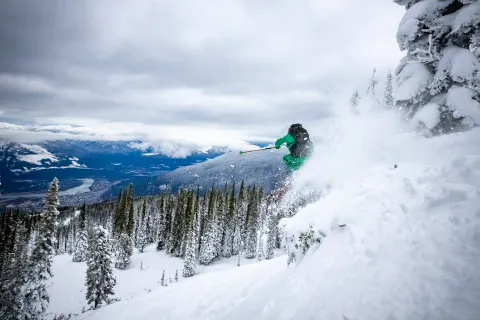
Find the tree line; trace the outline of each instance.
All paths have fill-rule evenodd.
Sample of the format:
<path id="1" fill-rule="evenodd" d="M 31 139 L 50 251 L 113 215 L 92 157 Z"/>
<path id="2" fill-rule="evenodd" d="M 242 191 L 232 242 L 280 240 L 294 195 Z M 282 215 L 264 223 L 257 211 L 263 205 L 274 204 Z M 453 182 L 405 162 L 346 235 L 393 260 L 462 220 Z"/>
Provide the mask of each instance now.
<path id="1" fill-rule="evenodd" d="M 116 200 L 90 205 L 83 204 L 80 208 L 59 208 L 58 191 L 58 180 L 54 179 L 49 188 L 42 214 L 25 214 L 18 211 L 6 211 L 0 218 L 0 319 L 42 319 L 49 302 L 47 289 L 53 277 L 51 266 L 55 255 L 70 254 L 73 263 L 86 262 L 87 270 L 85 278 L 87 303 L 94 309 L 111 302 L 116 282 L 113 269 L 126 269 L 131 263 L 131 257 L 135 249 L 141 254 L 148 245 L 158 251 L 164 250 L 170 255 L 184 259 L 183 277 L 195 276 L 197 264 L 209 265 L 222 258 L 238 257 L 238 265 L 241 258 L 262 260 L 274 258 L 276 248 L 280 248 L 281 243 L 277 225 L 281 215 L 272 197 L 266 197 L 261 186 L 246 186 L 242 180 L 239 186 L 234 183 L 228 184 L 221 188 L 212 187 L 202 193 L 199 188 L 182 188 L 175 194 L 163 194 L 135 197 L 133 185 L 121 190 Z"/>

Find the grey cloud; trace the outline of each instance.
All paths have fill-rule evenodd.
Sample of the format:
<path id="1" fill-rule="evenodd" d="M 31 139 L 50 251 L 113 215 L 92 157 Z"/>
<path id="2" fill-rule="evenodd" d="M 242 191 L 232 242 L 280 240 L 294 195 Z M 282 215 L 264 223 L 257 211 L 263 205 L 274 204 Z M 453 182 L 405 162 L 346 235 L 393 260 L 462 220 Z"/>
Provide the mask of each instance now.
<path id="1" fill-rule="evenodd" d="M 273 135 L 288 123 L 324 118 L 330 115 L 329 88 L 355 86 L 361 78 L 368 79 L 369 69 L 379 63 L 382 67 L 397 60 L 388 57 L 388 53 L 395 52 L 395 36 L 373 25 L 390 17 L 401 17 L 402 9 L 392 3 L 390 7 L 382 0 L 368 0 L 361 6 L 354 0 L 340 0 L 334 3 L 275 1 L 235 1 L 218 3 L 213 7 L 190 0 L 166 2 L 147 1 L 133 2 L 124 0 L 110 1 L 6 0 L 0 11 L 0 109 L 4 114 L 0 116 L 25 121 L 59 122 L 63 118 L 66 124 L 77 124 L 76 119 L 91 118 L 106 126 L 112 121 L 159 126 L 208 126 L 252 132 L 260 136 Z M 379 61 L 378 54 L 370 59 L 366 53 L 371 43 L 386 42 L 385 61 Z M 187 102 L 170 101 L 169 92 L 178 88 L 198 90 L 206 94 L 178 96 Z M 361 25 L 356 16 L 362 7 L 366 16 Z M 259 104 L 258 108 L 250 105 L 251 101 Z M 374 14 L 369 6 L 377 6 Z M 389 26 L 398 24 L 393 18 Z M 295 91 L 303 92 L 296 99 Z"/>

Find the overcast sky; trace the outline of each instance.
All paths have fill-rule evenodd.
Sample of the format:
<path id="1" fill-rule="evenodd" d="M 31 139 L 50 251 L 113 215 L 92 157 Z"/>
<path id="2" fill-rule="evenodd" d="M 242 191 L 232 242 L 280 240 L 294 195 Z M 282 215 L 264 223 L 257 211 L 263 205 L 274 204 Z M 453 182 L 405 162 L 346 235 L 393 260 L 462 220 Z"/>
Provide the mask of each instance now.
<path id="1" fill-rule="evenodd" d="M 381 82 L 388 68 L 395 68 L 402 55 L 395 40 L 396 29 L 405 9 L 388 0 L 300 0 L 255 0 L 205 1 L 191 0 L 159 1 L 104 0 L 56 1 L 5 0 L 0 13 L 0 137 L 22 141 L 59 138 L 124 139 L 140 139 L 154 144 L 168 151 L 181 147 L 216 145 L 240 146 L 246 142 L 269 141 L 282 134 L 291 123 L 300 122 L 306 126 L 331 115 L 332 99 L 357 87 L 363 91 L 374 67 L 378 69 Z"/>

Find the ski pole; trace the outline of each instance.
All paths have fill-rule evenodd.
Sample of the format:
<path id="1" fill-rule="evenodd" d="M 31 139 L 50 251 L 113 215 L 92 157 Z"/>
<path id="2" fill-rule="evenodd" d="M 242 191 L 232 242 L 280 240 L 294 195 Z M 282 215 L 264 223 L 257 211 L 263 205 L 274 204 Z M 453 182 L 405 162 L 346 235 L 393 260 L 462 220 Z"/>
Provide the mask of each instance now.
<path id="1" fill-rule="evenodd" d="M 245 151 L 240 151 L 240 155 L 242 155 L 246 153 L 261 151 L 265 150 L 274 149 L 276 148 L 274 147 L 266 147 L 268 148 L 263 148 L 255 150 Z"/>

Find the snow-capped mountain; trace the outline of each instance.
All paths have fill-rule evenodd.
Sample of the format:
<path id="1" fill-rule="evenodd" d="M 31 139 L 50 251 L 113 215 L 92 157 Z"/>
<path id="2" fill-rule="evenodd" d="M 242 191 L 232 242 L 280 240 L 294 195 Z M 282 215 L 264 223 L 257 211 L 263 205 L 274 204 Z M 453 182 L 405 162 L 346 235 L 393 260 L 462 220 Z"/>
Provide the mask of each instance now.
<path id="1" fill-rule="evenodd" d="M 14 200 L 22 201 L 26 198 L 38 198 L 37 195 L 44 193 L 48 183 L 55 177 L 59 178 L 61 189 L 65 191 L 74 188 L 80 189 L 85 193 L 92 191 L 99 195 L 116 183 L 126 180 L 157 175 L 161 172 L 170 171 L 180 167 L 198 163 L 225 153 L 228 149 L 220 147 L 205 148 L 201 150 L 193 150 L 189 156 L 182 158 L 171 157 L 158 152 L 152 147 L 137 148 L 142 143 L 138 141 L 95 141 L 62 140 L 58 141 L 48 141 L 37 143 L 19 143 L 0 141 L 0 175 L 1 179 L 0 192 L 2 196 L 2 204 Z M 79 186 L 85 185 L 85 179 L 89 179 L 89 186 L 88 190 Z M 68 196 L 73 196 L 71 191 Z"/>

